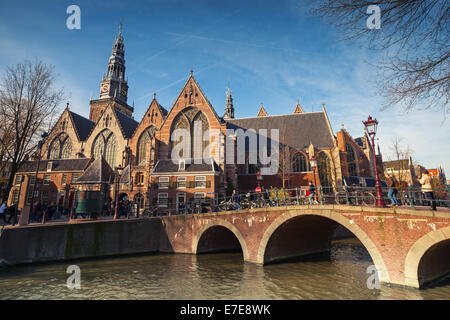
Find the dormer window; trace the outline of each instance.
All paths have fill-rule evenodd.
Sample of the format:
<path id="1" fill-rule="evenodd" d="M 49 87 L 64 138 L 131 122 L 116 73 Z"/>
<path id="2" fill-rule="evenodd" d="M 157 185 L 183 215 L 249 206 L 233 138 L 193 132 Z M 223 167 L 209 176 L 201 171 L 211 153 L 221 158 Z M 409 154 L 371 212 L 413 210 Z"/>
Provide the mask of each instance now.
<path id="1" fill-rule="evenodd" d="M 185 161 L 186 160 L 182 159 L 179 161 L 179 171 L 184 171 L 185 169 Z"/>

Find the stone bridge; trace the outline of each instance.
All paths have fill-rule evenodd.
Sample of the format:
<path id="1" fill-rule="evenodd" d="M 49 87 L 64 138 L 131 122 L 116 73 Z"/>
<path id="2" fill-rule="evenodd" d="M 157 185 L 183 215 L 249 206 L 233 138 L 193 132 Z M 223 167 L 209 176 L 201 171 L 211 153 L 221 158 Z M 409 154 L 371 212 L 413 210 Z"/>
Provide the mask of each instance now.
<path id="1" fill-rule="evenodd" d="M 241 248 L 244 261 L 262 265 L 273 262 L 305 255 L 330 251 L 332 237 L 337 227 L 341 225 L 354 234 L 368 251 L 378 271 L 378 275 L 381 282 L 419 288 L 425 283 L 438 278 L 450 272 L 450 211 L 441 211 L 382 208 L 327 205 L 321 206 L 317 205 L 313 206 L 299 206 L 277 207 L 191 215 L 180 215 L 161 217 L 162 225 L 160 236 L 160 251 L 180 253 L 198 253 L 222 251 Z"/>

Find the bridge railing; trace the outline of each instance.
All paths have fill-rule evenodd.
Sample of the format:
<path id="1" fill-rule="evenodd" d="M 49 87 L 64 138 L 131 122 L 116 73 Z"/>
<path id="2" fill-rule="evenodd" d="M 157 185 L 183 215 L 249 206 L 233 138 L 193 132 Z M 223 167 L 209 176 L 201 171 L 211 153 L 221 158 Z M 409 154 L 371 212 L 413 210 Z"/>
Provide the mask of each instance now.
<path id="1" fill-rule="evenodd" d="M 210 198 L 191 199 L 182 203 L 175 203 L 171 202 L 159 203 L 141 210 L 138 205 L 132 205 L 130 210 L 120 213 L 117 217 L 135 218 L 143 216 L 155 216 L 189 214 L 239 210 L 257 208 L 299 205 L 322 205 L 331 204 L 361 206 L 375 206 L 376 200 L 376 191 L 374 187 L 354 186 L 317 186 L 311 193 L 308 187 L 272 188 L 267 189 L 262 188 L 261 192 L 250 192 L 237 194 L 230 196 L 219 196 L 215 194 Z M 398 206 L 414 209 L 421 209 L 434 205 L 438 207 L 450 207 L 449 191 L 445 188 L 432 188 L 434 200 L 420 188 L 409 186 L 395 188 L 395 198 Z M 393 206 L 394 197 L 388 188 L 382 187 L 383 200 L 387 206 Z M 114 214 L 108 215 L 100 215 L 99 219 L 113 219 Z"/>
<path id="2" fill-rule="evenodd" d="M 362 206 L 375 206 L 376 200 L 376 189 L 373 187 L 351 186 L 337 186 L 327 187 L 319 186 L 315 188 L 315 192 L 309 192 L 309 190 L 303 187 L 284 188 L 276 189 L 277 188 L 264 189 L 260 192 L 252 192 L 237 194 L 230 196 L 215 196 L 214 198 L 196 199 L 182 203 L 174 204 L 167 203 L 160 205 L 156 204 L 151 210 L 147 210 L 143 215 L 151 215 L 155 216 L 162 215 L 191 214 L 225 211 L 241 210 L 245 209 L 299 205 L 319 205 L 332 204 Z M 438 207 L 450 207 L 449 192 L 445 189 L 441 189 L 437 188 L 433 189 L 434 200 L 430 199 L 421 188 L 407 187 L 396 187 L 395 197 L 397 205 L 414 209 L 423 208 L 425 206 L 429 206 L 433 203 Z M 393 206 L 393 195 L 389 195 L 389 188 L 382 188 L 383 200 L 387 206 Z"/>

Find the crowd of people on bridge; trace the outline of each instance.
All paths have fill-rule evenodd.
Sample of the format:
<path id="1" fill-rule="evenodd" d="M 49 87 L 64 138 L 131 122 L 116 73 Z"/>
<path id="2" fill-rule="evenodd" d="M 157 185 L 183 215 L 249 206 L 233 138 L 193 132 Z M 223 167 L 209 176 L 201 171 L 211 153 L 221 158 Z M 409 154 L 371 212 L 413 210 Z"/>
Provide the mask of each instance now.
<path id="1" fill-rule="evenodd" d="M 157 205 L 149 209 L 140 208 L 126 197 L 118 200 L 117 205 L 110 196 L 106 200 L 103 206 L 103 211 L 99 214 L 104 217 L 128 218 L 132 216 L 138 217 L 140 212 L 146 212 L 152 215 L 163 215 L 170 211 L 173 214 L 183 214 L 200 213 L 216 211 L 235 210 L 291 204 L 286 198 L 291 198 L 285 196 L 281 199 L 273 199 L 269 190 L 263 187 L 259 187 L 257 192 L 253 193 L 239 194 L 235 188 L 230 197 L 226 197 L 221 201 L 211 201 L 208 203 L 198 201 L 191 203 L 187 202 L 179 203 L 176 208 L 162 208 Z M 30 222 L 37 222 L 44 223 L 48 221 L 67 218 L 78 219 L 79 217 L 76 210 L 76 202 L 72 209 L 65 209 L 60 205 L 56 205 L 54 201 L 47 205 L 43 205 L 39 199 L 32 204 L 30 212 Z M 17 224 L 20 212 L 15 204 L 8 207 L 5 201 L 0 205 L 0 222 L 3 221 L 3 225 Z M 422 185 L 421 190 L 427 200 L 432 210 L 436 210 L 436 202 L 429 173 L 426 171 L 419 177 L 419 181 Z M 386 172 L 387 196 L 393 207 L 399 206 L 398 196 L 399 190 L 402 186 L 397 179 L 392 175 Z M 318 198 L 317 187 L 310 180 L 301 203 L 314 204 L 318 204 Z M 80 213 L 81 218 L 86 219 L 86 214 Z M 298 204 L 298 187 L 295 191 Z M 89 216 L 94 219 L 98 218 L 96 214 Z M 322 190 L 319 190 L 319 194 L 322 195 Z"/>

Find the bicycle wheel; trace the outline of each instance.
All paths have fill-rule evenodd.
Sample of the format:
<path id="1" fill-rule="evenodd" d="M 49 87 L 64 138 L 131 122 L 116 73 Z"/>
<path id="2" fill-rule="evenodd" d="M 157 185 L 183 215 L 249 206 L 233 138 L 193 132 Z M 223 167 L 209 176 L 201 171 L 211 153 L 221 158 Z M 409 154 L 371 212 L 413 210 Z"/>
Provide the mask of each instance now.
<path id="1" fill-rule="evenodd" d="M 375 197 L 372 193 L 368 192 L 364 192 L 363 197 L 363 204 L 366 205 L 370 206 L 375 205 Z"/>
<path id="2" fill-rule="evenodd" d="M 343 205 L 347 204 L 347 200 L 346 193 L 341 191 L 342 192 L 338 192 L 335 194 L 335 198 L 336 204 Z"/>

